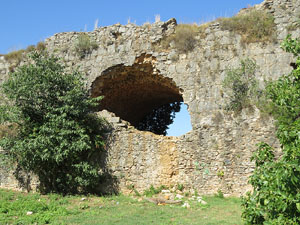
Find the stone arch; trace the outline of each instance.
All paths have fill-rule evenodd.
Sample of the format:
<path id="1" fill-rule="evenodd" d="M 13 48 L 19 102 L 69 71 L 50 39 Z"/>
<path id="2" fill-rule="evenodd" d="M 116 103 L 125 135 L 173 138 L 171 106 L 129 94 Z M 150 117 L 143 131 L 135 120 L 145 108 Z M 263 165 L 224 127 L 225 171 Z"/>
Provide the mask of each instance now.
<path id="1" fill-rule="evenodd" d="M 102 72 L 100 76 L 96 78 L 92 84 L 91 91 L 91 97 L 102 96 L 104 97 L 99 106 L 99 110 L 105 109 L 116 114 L 120 118 L 129 122 L 131 125 L 136 126 L 143 118 L 154 110 L 166 104 L 183 101 L 182 90 L 176 86 L 175 82 L 172 79 L 162 76 L 159 71 L 154 66 L 156 58 L 150 55 L 143 54 L 139 57 L 137 57 L 133 65 L 127 66 L 123 64 L 119 64 L 111 67 Z"/>

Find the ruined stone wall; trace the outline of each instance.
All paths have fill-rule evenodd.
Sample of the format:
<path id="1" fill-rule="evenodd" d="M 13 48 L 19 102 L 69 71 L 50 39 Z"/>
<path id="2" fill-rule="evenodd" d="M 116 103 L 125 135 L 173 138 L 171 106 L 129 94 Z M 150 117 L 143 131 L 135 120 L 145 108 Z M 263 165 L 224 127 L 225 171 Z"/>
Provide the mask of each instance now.
<path id="1" fill-rule="evenodd" d="M 93 96 L 109 93 L 115 93 L 117 102 L 118 97 L 129 95 L 123 101 L 131 100 L 130 104 L 124 104 L 115 111 L 111 111 L 117 115 L 104 113 L 114 125 L 113 140 L 107 149 L 106 165 L 111 172 L 119 180 L 119 189 L 124 192 L 129 191 L 128 187 L 133 185 L 139 192 L 153 186 L 183 184 L 187 189 L 194 189 L 203 194 L 209 194 L 221 189 L 224 193 L 239 195 L 248 190 L 247 179 L 253 170 L 254 165 L 250 160 L 250 156 L 260 141 L 265 141 L 275 147 L 279 148 L 275 135 L 274 123 L 271 118 L 262 117 L 258 109 L 250 110 L 246 108 L 239 116 L 224 110 L 227 98 L 222 87 L 222 82 L 225 76 L 226 68 L 237 68 L 241 59 L 250 58 L 255 60 L 259 68 L 257 78 L 261 81 L 265 78 L 276 79 L 283 74 L 289 73 L 292 69 L 289 65 L 293 60 L 293 56 L 283 51 L 280 47 L 280 43 L 286 36 L 291 25 L 295 25 L 300 12 L 300 2 L 295 0 L 266 0 L 255 8 L 267 11 L 273 15 L 275 19 L 277 34 L 277 41 L 270 43 L 253 43 L 245 45 L 241 42 L 241 36 L 233 32 L 222 30 L 218 22 L 213 22 L 206 26 L 203 32 L 196 37 L 197 43 L 193 51 L 184 54 L 179 52 L 175 48 L 165 49 L 159 45 L 161 40 L 175 31 L 176 21 L 172 20 L 139 26 L 132 24 L 123 25 L 117 24 L 112 26 L 99 28 L 87 34 L 100 46 L 84 58 L 80 58 L 74 51 L 79 32 L 58 33 L 44 41 L 49 51 L 62 58 L 69 68 L 80 66 L 80 70 L 86 75 L 88 88 Z M 167 98 L 159 98 L 161 89 L 165 96 L 176 99 L 181 98 L 188 106 L 193 130 L 186 134 L 179 137 L 168 137 L 156 135 L 150 132 L 137 131 L 128 121 L 121 121 L 117 112 L 135 112 L 132 107 L 140 107 L 143 101 L 135 105 L 144 89 L 145 94 L 141 99 L 147 101 L 148 105 L 157 102 L 163 103 Z M 0 57 L 0 72 L 2 77 L 8 73 L 9 64 L 4 59 Z M 290 32 L 294 37 L 298 37 L 300 33 L 298 28 Z M 8 180 L 3 178 L 0 182 L 0 186 L 6 186 Z M 160 87 L 156 89 L 150 88 L 156 85 Z M 127 84 L 131 79 L 134 85 Z M 123 104 L 120 99 L 117 105 Z M 152 103 L 149 99 L 156 99 Z"/>

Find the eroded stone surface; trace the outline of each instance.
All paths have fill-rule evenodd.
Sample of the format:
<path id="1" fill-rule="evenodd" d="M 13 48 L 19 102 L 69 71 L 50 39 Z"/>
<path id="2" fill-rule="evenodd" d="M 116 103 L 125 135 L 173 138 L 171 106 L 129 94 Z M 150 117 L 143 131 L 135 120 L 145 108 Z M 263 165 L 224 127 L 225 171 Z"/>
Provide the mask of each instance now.
<path id="1" fill-rule="evenodd" d="M 223 110 L 227 100 L 226 91 L 221 87 L 227 68 L 237 68 L 241 59 L 248 58 L 254 59 L 259 67 L 256 76 L 261 82 L 264 78 L 275 79 L 282 75 L 289 73 L 292 69 L 289 65 L 294 59 L 292 55 L 284 52 L 280 47 L 280 43 L 290 31 L 294 38 L 300 35 L 299 28 L 289 31 L 291 25 L 296 25 L 300 10 L 300 1 L 292 0 L 267 0 L 254 7 L 271 12 L 275 19 L 277 34 L 277 42 L 267 44 L 253 43 L 244 46 L 239 35 L 221 29 L 216 21 L 205 28 L 204 33 L 198 35 L 195 50 L 186 54 L 181 54 L 172 48 L 167 50 L 160 48 L 158 44 L 161 39 L 175 31 L 176 20 L 138 26 L 131 24 L 123 26 L 119 24 L 100 28 L 87 34 L 99 44 L 99 48 L 81 60 L 73 50 L 80 32 L 59 33 L 45 40 L 48 50 L 62 58 L 70 68 L 77 66 L 86 75 L 88 87 L 91 91 L 92 96 L 105 95 L 102 106 L 103 109 L 111 110 L 114 114 L 106 111 L 102 112 L 114 125 L 114 131 L 104 157 L 100 161 L 107 166 L 107 170 L 118 179 L 118 188 L 126 193 L 132 185 L 140 192 L 152 186 L 183 184 L 187 190 L 194 189 L 203 194 L 215 193 L 220 190 L 227 194 L 239 195 L 249 189 L 247 180 L 255 165 L 249 160 L 259 141 L 264 141 L 279 149 L 278 143 L 275 137 L 275 127 L 272 119 L 263 117 L 257 109 L 251 110 L 247 109 L 237 116 Z M 181 98 L 187 104 L 191 119 L 193 130 L 180 137 L 165 137 L 146 132 L 139 131 L 122 119 L 130 120 L 133 125 L 137 119 L 158 103 Z M 7 76 L 9 65 L 1 56 L 0 61 L 0 72 L 2 81 Z M 6 187 L 14 183 L 7 176 L 1 176 L 0 187 Z"/>

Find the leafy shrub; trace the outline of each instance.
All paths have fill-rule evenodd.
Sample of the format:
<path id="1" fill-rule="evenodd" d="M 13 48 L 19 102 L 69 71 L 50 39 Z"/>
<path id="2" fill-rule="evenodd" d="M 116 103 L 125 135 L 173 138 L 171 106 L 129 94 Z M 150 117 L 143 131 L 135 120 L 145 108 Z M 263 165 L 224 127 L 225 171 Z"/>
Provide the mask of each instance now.
<path id="1" fill-rule="evenodd" d="M 233 69 L 227 69 L 225 78 L 223 82 L 223 87 L 227 89 L 230 100 L 226 107 L 227 110 L 232 110 L 238 112 L 256 102 L 257 98 L 261 96 L 258 95 L 263 92 L 258 88 L 258 82 L 255 77 L 256 68 L 257 68 L 255 61 L 248 59 L 246 59 L 241 61 L 239 68 Z"/>
<path id="2" fill-rule="evenodd" d="M 192 51 L 195 47 L 196 43 L 196 39 L 195 38 L 199 30 L 198 26 L 197 25 L 183 24 L 178 24 L 175 29 L 175 33 L 169 36 L 164 40 L 161 42 L 163 48 L 169 48 L 170 44 L 173 44 L 175 49 L 177 49 L 179 53 L 186 53 Z"/>
<path id="3" fill-rule="evenodd" d="M 257 10 L 253 9 L 249 9 L 248 12 L 242 13 L 230 18 L 222 18 L 218 19 L 222 29 L 228 30 L 240 34 L 242 38 L 242 43 L 265 42 L 270 42 L 275 40 L 275 25 L 273 16 L 264 11 Z"/>
<path id="4" fill-rule="evenodd" d="M 75 50 L 77 54 L 78 54 L 81 59 L 85 57 L 86 55 L 91 53 L 93 50 L 98 48 L 98 46 L 96 42 L 92 41 L 91 40 L 88 34 L 82 33 L 80 33 L 78 37 L 77 41 L 75 45 Z"/>
<path id="5" fill-rule="evenodd" d="M 35 173 L 39 178 L 41 186 L 41 191 L 46 192 L 71 193 L 75 193 L 80 191 L 85 192 L 89 191 L 98 185 L 100 180 L 98 172 L 99 166 L 97 162 L 97 157 L 103 148 L 104 142 L 105 123 L 94 115 L 92 110 L 97 106 L 100 98 L 90 99 L 87 91 L 84 87 L 82 76 L 79 72 L 66 73 L 63 66 L 58 63 L 59 59 L 35 52 L 30 56 L 35 63 L 19 67 L 16 72 L 12 73 L 7 81 L 3 83 L 2 88 L 5 95 L 14 105 L 9 104 L 0 106 L 0 118 L 2 122 L 18 123 L 18 131 L 16 136 L 2 138 L 0 144 L 6 152 L 23 170 Z"/>
<path id="6" fill-rule="evenodd" d="M 297 68 L 292 71 L 289 75 L 282 76 L 279 80 L 273 82 L 268 85 L 267 90 L 268 95 L 277 110 L 272 113 L 277 122 L 277 136 L 281 144 L 283 153 L 281 157 L 276 160 L 274 156 L 274 151 L 267 143 L 260 143 L 258 149 L 251 159 L 255 161 L 256 167 L 248 182 L 253 186 L 253 191 L 248 193 L 243 199 L 243 206 L 244 210 L 242 216 L 246 224 L 300 224 L 300 196 L 299 192 L 300 182 L 300 132 L 300 60 L 300 41 L 291 39 L 290 35 L 284 42 L 282 46 L 285 50 L 294 54 L 297 58 L 296 62 Z"/>

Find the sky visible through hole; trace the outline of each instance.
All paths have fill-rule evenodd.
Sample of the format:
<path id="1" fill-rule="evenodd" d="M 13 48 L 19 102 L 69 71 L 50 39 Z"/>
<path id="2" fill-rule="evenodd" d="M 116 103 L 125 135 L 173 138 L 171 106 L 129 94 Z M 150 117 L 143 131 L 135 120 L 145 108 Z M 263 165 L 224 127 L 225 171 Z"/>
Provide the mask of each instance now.
<path id="1" fill-rule="evenodd" d="M 179 112 L 175 114 L 175 118 L 173 123 L 171 124 L 167 130 L 167 136 L 180 136 L 192 130 L 190 115 L 187 109 L 187 105 L 183 103 L 181 103 L 181 107 Z"/>

